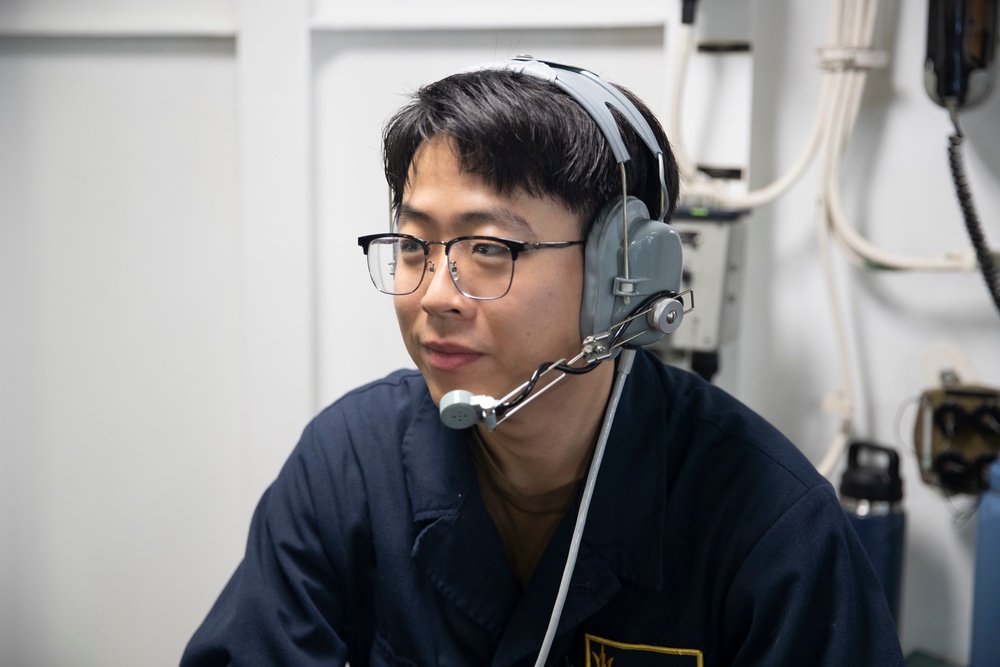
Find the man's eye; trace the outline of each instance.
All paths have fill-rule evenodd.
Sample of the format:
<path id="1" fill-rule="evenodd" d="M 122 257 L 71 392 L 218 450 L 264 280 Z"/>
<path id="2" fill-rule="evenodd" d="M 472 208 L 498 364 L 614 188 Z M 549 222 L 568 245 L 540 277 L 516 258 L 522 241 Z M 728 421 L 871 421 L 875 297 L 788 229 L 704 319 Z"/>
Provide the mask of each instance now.
<path id="1" fill-rule="evenodd" d="M 477 257 L 485 259 L 496 258 L 501 257 L 509 252 L 505 245 L 487 242 L 477 242 L 472 246 L 471 253 Z"/>
<path id="2" fill-rule="evenodd" d="M 401 253 L 418 253 L 422 254 L 423 252 L 422 246 L 416 241 L 408 239 L 399 240 L 399 249 Z"/>

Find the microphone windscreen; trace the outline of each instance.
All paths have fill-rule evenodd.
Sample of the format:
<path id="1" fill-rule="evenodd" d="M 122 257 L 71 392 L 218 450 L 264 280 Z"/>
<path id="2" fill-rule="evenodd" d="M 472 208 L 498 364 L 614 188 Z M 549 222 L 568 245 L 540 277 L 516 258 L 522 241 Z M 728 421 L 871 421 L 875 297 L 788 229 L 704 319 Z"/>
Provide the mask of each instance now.
<path id="1" fill-rule="evenodd" d="M 459 430 L 471 427 L 481 419 L 481 412 L 479 408 L 473 405 L 471 392 L 464 390 L 454 390 L 444 395 L 441 400 L 439 408 L 440 418 L 443 424 L 450 428 Z"/>

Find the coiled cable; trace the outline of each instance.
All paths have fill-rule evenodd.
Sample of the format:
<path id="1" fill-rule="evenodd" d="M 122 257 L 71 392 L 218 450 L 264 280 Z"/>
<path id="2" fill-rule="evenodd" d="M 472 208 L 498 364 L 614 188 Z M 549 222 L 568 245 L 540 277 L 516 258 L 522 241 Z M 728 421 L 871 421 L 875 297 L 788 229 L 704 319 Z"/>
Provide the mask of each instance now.
<path id="1" fill-rule="evenodd" d="M 965 172 L 962 156 L 962 146 L 965 139 L 953 107 L 949 109 L 956 132 L 949 137 L 948 158 L 956 193 L 966 227 L 982 273 L 991 297 L 999 313 L 1000 311 L 1000 269 L 986 239 L 973 199 Z"/>

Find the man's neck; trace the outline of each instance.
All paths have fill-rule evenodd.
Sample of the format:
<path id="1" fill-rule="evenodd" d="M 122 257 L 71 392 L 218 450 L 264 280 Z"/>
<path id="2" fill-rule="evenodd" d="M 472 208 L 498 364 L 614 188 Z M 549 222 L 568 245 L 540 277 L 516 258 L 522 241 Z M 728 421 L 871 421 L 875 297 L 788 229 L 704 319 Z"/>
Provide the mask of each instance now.
<path id="1" fill-rule="evenodd" d="M 555 489 L 585 476 L 604 416 L 614 377 L 614 363 L 606 362 L 586 375 L 566 377 L 562 382 L 492 431 L 478 425 L 479 433 L 507 480 L 520 492 L 533 495 Z"/>

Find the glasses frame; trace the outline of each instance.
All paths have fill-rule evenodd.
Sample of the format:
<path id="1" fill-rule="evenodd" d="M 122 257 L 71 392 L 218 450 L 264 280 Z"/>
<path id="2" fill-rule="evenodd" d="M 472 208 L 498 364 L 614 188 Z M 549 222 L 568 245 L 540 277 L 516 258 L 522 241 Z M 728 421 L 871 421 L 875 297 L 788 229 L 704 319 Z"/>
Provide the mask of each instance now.
<path id="1" fill-rule="evenodd" d="M 371 243 L 380 239 L 390 238 L 395 239 L 406 239 L 418 243 L 424 251 L 424 264 L 420 278 L 412 290 L 405 292 L 388 292 L 378 287 L 369 267 L 369 275 L 374 285 L 380 292 L 394 296 L 404 296 L 416 292 L 420 287 L 428 271 L 430 248 L 434 245 L 444 246 L 445 255 L 449 268 L 453 268 L 449 252 L 456 243 L 472 240 L 488 241 L 505 245 L 510 251 L 512 260 L 510 279 L 504 292 L 498 296 L 488 297 L 474 296 L 463 290 L 456 281 L 454 269 L 448 271 L 453 284 L 462 295 L 471 299 L 484 301 L 500 299 L 508 293 L 513 280 L 518 254 L 534 250 L 572 247 L 585 244 L 585 240 L 531 243 L 491 236 L 481 235 L 460 236 L 447 241 L 428 241 L 412 235 L 401 233 L 380 233 L 358 237 L 358 243 L 367 257 Z"/>

